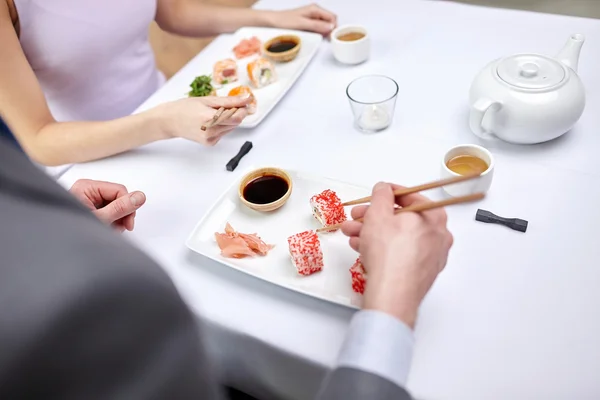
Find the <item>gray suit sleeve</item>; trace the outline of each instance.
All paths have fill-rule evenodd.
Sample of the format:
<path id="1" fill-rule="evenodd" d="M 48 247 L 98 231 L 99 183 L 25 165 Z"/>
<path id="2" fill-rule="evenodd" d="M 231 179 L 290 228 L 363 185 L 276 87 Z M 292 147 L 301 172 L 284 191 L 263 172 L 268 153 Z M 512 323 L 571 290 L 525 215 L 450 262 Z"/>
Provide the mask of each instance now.
<path id="1" fill-rule="evenodd" d="M 58 279 L 41 279 L 45 274 L 32 274 L 27 277 L 31 282 L 21 287 L 30 298 L 19 304 L 10 304 L 14 312 L 4 312 L 3 323 L 13 323 L 5 331 L 13 331 L 8 339 L 19 346 L 3 354 L 14 360 L 6 366 L 11 376 L 4 375 L 5 381 L 0 378 L 0 398 L 95 399 L 216 399 L 220 397 L 213 372 L 203 351 L 198 330 L 193 318 L 168 280 L 150 260 L 128 249 L 106 246 L 106 250 L 81 240 L 73 245 L 82 252 L 77 258 L 63 256 L 61 260 L 49 258 L 43 265 L 57 275 Z M 55 268 L 56 263 L 62 263 L 61 268 Z M 22 264 L 14 268 L 29 268 Z M 68 273 L 64 270 L 67 265 L 71 266 Z"/>
<path id="2" fill-rule="evenodd" d="M 343 367 L 339 367 L 329 374 L 325 380 L 317 399 L 318 400 L 389 400 L 411 400 L 411 397 L 406 390 L 386 379 L 371 373 L 352 368 Z"/>
<path id="3" fill-rule="evenodd" d="M 126 399 L 205 399 L 221 399 L 215 374 L 203 350 L 199 328 L 168 277 L 152 260 L 128 244 L 127 240 L 103 225 L 75 202 L 55 183 L 34 167 L 4 147 L 0 141 L 0 342 L 0 399 L 59 399 L 63 400 Z"/>

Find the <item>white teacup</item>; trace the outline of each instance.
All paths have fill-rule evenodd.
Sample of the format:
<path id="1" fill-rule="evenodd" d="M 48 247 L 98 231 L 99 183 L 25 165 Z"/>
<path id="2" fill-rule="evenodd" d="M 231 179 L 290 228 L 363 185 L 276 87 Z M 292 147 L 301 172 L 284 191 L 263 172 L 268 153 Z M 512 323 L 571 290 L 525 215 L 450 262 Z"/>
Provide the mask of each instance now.
<path id="1" fill-rule="evenodd" d="M 459 176 L 459 174 L 449 169 L 446 164 L 453 158 L 462 155 L 468 155 L 477 157 L 484 161 L 488 166 L 487 170 L 482 173 L 480 177 L 463 182 L 445 186 L 443 188 L 446 193 L 450 196 L 455 197 L 468 195 L 476 193 L 484 193 L 488 191 L 491 186 L 494 170 L 494 159 L 490 151 L 480 146 L 471 144 L 467 144 L 454 147 L 447 151 L 443 158 L 441 168 L 441 179 Z"/>
<path id="2" fill-rule="evenodd" d="M 370 38 L 365 28 L 357 25 L 346 25 L 336 28 L 331 34 L 331 41 L 332 51 L 335 59 L 344 64 L 358 64 L 368 60 L 370 53 Z M 346 41 L 339 40 L 338 37 L 351 32 L 355 32 L 364 34 L 364 36 L 358 40 Z"/>

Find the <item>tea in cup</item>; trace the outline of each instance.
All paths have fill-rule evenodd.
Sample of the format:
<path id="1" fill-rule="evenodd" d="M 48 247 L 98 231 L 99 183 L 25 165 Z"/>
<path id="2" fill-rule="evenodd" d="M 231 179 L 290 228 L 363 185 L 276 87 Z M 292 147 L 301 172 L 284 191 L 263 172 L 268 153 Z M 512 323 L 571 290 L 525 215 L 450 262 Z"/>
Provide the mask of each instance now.
<path id="1" fill-rule="evenodd" d="M 447 178 L 474 173 L 480 173 L 480 177 L 471 180 L 449 185 L 443 187 L 444 191 L 450 196 L 455 197 L 487 192 L 491 186 L 494 170 L 494 160 L 492 154 L 486 149 L 477 145 L 468 144 L 456 146 L 447 151 L 442 161 L 441 174 L 442 179 Z"/>
<path id="2" fill-rule="evenodd" d="M 370 39 L 366 29 L 357 25 L 347 25 L 336 28 L 331 34 L 331 42 L 333 55 L 336 60 L 345 64 L 358 64 L 368 60 L 370 53 Z"/>

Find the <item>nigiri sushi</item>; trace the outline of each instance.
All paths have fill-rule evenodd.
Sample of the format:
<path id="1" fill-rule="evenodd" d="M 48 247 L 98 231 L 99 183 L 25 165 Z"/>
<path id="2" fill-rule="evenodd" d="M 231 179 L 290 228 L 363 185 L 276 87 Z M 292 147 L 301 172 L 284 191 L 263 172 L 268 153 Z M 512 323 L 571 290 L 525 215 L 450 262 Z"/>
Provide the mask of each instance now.
<path id="1" fill-rule="evenodd" d="M 349 270 L 351 275 L 352 283 L 352 289 L 356 292 L 362 294 L 364 293 L 367 277 L 366 271 L 359 257 Z"/>
<path id="2" fill-rule="evenodd" d="M 220 84 L 224 84 L 234 82 L 238 80 L 237 64 L 235 60 L 231 59 L 226 59 L 218 61 L 214 64 L 213 71 L 213 79 L 216 83 Z"/>
<path id="3" fill-rule="evenodd" d="M 288 238 L 289 250 L 292 262 L 297 271 L 301 275 L 309 275 L 321 271 L 324 265 L 323 260 L 323 255 L 317 233 L 313 231 L 306 231 L 291 236 Z"/>
<path id="4" fill-rule="evenodd" d="M 334 191 L 328 189 L 314 196 L 310 199 L 310 203 L 314 216 L 324 227 L 327 226 L 341 223 L 347 220 L 344 208 L 340 199 Z M 330 232 L 336 231 L 334 229 Z"/>
<path id="5" fill-rule="evenodd" d="M 256 112 L 257 106 L 257 102 L 255 97 L 252 92 L 252 91 L 248 86 L 242 85 L 243 86 L 238 86 L 230 90 L 230 91 L 227 96 L 239 96 L 247 93 L 248 94 L 250 95 L 252 99 L 250 103 L 248 104 L 247 108 L 248 114 L 253 114 Z"/>
<path id="6" fill-rule="evenodd" d="M 261 88 L 270 84 L 276 81 L 277 77 L 274 66 L 270 61 L 266 59 L 261 57 L 247 64 L 247 70 L 248 76 L 252 84 L 256 88 Z"/>

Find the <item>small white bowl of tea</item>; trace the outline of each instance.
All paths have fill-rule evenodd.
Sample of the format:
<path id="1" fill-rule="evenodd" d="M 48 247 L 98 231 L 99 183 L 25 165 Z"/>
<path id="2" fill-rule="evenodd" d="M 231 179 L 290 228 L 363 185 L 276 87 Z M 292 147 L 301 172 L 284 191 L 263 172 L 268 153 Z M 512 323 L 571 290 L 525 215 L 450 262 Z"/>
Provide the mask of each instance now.
<path id="1" fill-rule="evenodd" d="M 358 64 L 368 60 L 370 53 L 370 38 L 365 28 L 357 25 L 346 25 L 336 28 L 331 34 L 331 42 L 333 55 L 335 59 L 341 63 L 348 64 Z"/>
<path id="2" fill-rule="evenodd" d="M 493 177 L 494 169 L 494 159 L 492 153 L 483 147 L 476 145 L 466 144 L 453 147 L 446 152 L 442 161 L 441 170 L 441 179 L 474 173 L 481 173 L 480 177 L 467 181 L 445 186 L 443 188 L 448 195 L 455 197 L 478 193 L 485 193 L 490 189 Z"/>

